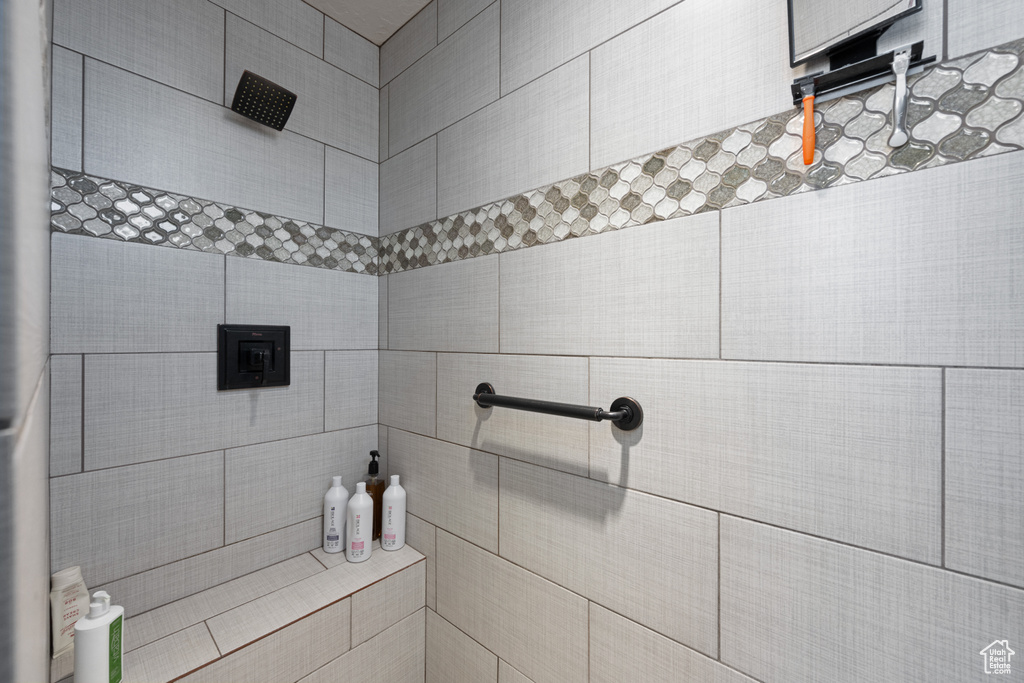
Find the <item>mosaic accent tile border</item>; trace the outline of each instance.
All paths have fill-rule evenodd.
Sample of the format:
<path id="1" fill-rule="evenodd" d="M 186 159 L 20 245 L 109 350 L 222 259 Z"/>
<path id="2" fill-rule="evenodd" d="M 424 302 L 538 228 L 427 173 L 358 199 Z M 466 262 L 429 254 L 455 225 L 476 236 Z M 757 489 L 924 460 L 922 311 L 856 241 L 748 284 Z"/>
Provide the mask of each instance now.
<path id="1" fill-rule="evenodd" d="M 813 165 L 804 166 L 802 158 L 802 112 L 797 108 L 747 124 L 379 238 L 60 169 L 52 169 L 51 228 L 56 231 L 374 275 L 392 273 L 543 244 L 988 156 L 1024 149 L 1024 43 L 1023 39 L 935 66 L 909 79 L 907 126 L 911 140 L 898 150 L 888 147 L 894 87 L 890 84 L 821 104 L 815 112 L 817 148 Z"/>
<path id="2" fill-rule="evenodd" d="M 897 150 L 889 147 L 894 86 L 889 84 L 822 104 L 815 113 L 817 148 L 813 165 L 805 166 L 802 159 L 802 111 L 795 109 L 751 123 L 405 230 L 381 238 L 381 274 L 385 274 L 523 248 L 835 186 L 1024 149 L 1024 40 L 1020 40 L 938 65 L 908 80 L 911 89 L 906 122 L 911 141 Z"/>
<path id="3" fill-rule="evenodd" d="M 51 227 L 53 231 L 186 249 L 358 273 L 377 275 L 380 262 L 378 238 L 278 216 L 55 168 L 51 174 Z"/>

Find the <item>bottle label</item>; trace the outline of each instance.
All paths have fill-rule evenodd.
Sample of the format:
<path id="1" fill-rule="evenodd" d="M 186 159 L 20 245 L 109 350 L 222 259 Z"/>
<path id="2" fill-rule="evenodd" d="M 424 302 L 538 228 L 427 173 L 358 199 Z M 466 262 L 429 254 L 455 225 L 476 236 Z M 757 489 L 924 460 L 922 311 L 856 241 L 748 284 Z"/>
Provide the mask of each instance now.
<path id="1" fill-rule="evenodd" d="M 121 683 L 122 677 L 122 625 L 123 615 L 116 618 L 110 625 L 109 634 L 109 658 L 108 663 L 109 679 L 109 683 Z"/>

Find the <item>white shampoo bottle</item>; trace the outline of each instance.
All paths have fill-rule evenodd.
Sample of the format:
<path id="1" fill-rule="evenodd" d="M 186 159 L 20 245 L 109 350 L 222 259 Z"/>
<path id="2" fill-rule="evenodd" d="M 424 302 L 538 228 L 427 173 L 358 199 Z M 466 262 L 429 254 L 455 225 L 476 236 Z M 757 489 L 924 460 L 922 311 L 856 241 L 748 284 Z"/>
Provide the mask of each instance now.
<path id="1" fill-rule="evenodd" d="M 123 607 L 110 604 L 111 597 L 104 591 L 98 591 L 92 595 L 89 614 L 75 622 L 74 653 L 74 683 L 119 683 L 122 679 Z"/>
<path id="2" fill-rule="evenodd" d="M 391 475 L 390 484 L 383 495 L 383 514 L 381 548 L 387 551 L 394 551 L 403 547 L 405 543 L 406 511 L 406 493 L 399 483 L 399 475 Z"/>
<path id="3" fill-rule="evenodd" d="M 346 557 L 349 562 L 361 562 L 369 559 L 372 548 L 373 518 L 373 500 L 366 492 L 366 482 L 357 482 L 356 487 L 356 493 L 349 499 L 346 520 Z"/>
<path id="4" fill-rule="evenodd" d="M 332 485 L 324 497 L 324 513 L 323 550 L 327 553 L 338 553 L 344 551 L 345 520 L 349 495 L 343 485 L 341 476 L 333 476 Z"/>

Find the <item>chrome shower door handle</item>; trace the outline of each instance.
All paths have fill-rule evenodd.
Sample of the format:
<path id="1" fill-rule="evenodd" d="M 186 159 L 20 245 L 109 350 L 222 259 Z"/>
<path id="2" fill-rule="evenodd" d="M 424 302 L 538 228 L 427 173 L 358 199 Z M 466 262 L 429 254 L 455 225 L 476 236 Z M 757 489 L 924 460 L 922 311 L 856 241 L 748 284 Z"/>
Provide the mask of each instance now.
<path id="1" fill-rule="evenodd" d="M 910 48 L 904 48 L 894 54 L 892 68 L 896 75 L 893 114 L 893 132 L 889 140 L 889 145 L 895 149 L 907 143 L 909 136 L 906 130 L 906 117 L 908 93 L 906 78 L 910 60 Z"/>

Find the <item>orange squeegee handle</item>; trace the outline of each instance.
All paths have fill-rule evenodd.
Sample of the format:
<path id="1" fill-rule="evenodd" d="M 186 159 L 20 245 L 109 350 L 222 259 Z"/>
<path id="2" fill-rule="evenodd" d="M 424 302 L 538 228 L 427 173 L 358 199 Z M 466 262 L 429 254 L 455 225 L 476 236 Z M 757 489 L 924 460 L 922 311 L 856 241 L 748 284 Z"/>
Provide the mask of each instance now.
<path id="1" fill-rule="evenodd" d="M 810 165 L 814 162 L 815 142 L 814 105 L 814 95 L 808 95 L 803 98 L 804 117 L 803 128 L 803 158 L 805 165 Z"/>

